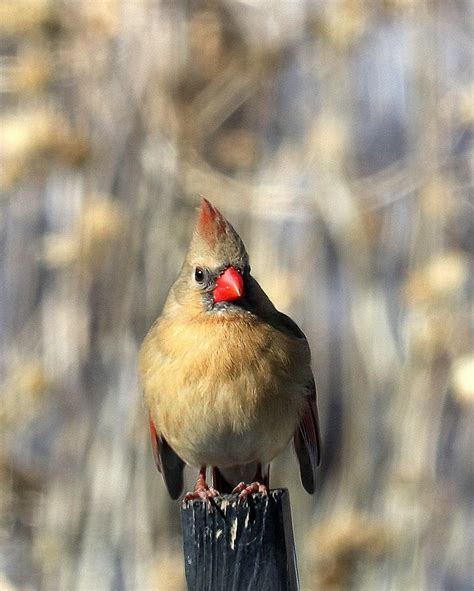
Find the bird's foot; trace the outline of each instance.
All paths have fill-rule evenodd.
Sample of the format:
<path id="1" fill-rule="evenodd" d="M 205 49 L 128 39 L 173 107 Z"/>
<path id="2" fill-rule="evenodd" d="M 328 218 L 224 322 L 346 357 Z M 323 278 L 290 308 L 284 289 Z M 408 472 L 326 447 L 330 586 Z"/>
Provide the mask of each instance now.
<path id="1" fill-rule="evenodd" d="M 184 498 L 184 501 L 188 501 L 198 499 L 209 501 L 213 498 L 217 497 L 220 493 L 212 487 L 210 487 L 206 484 L 200 485 L 195 487 L 193 491 L 187 493 Z"/>
<path id="2" fill-rule="evenodd" d="M 239 501 L 242 501 L 250 495 L 258 492 L 264 496 L 268 496 L 268 490 L 265 484 L 258 482 L 253 482 L 248 485 L 243 482 L 241 482 L 233 489 L 232 494 L 239 494 Z"/>

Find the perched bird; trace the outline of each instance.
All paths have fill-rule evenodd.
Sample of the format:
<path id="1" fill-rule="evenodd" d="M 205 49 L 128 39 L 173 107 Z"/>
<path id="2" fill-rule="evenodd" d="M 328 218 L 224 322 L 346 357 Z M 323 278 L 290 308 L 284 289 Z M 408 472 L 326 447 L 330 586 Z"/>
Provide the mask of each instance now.
<path id="1" fill-rule="evenodd" d="M 320 460 L 320 442 L 315 384 L 310 365 L 310 350 L 304 334 L 290 318 L 277 310 L 252 275 L 245 246 L 234 228 L 210 202 L 203 198 L 190 246 L 179 276 L 169 292 L 162 314 L 153 325 L 144 340 L 139 355 L 139 369 L 145 403 L 148 409 L 151 440 L 155 462 L 162 474 L 170 496 L 176 500 L 183 490 L 183 471 L 185 464 L 201 469 L 195 488 L 186 498 L 209 498 L 224 492 L 240 493 L 241 498 L 257 490 L 265 494 L 269 485 L 269 464 L 293 438 L 303 486 L 311 495 L 315 488 L 315 473 Z M 207 486 L 206 467 L 212 467 L 213 487 Z"/>

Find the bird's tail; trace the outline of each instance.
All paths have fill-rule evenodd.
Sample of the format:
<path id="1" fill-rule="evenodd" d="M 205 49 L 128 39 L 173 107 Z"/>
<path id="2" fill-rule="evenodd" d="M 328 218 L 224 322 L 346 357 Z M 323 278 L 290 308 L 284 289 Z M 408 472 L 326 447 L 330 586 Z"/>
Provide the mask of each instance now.
<path id="1" fill-rule="evenodd" d="M 264 484 L 269 489 L 269 476 L 270 464 L 250 464 L 240 468 L 238 466 L 234 467 L 234 471 L 230 470 L 226 471 L 226 478 L 220 470 L 216 467 L 212 467 L 213 487 L 222 494 L 230 494 L 239 482 L 243 481 L 249 484 L 254 481 Z M 233 484 L 226 479 L 230 476 L 231 477 Z M 237 468 L 237 472 L 235 473 L 235 468 Z"/>
<path id="2" fill-rule="evenodd" d="M 213 487 L 217 490 L 222 494 L 228 494 L 232 493 L 233 487 L 224 477 L 217 467 L 213 467 L 212 469 Z"/>

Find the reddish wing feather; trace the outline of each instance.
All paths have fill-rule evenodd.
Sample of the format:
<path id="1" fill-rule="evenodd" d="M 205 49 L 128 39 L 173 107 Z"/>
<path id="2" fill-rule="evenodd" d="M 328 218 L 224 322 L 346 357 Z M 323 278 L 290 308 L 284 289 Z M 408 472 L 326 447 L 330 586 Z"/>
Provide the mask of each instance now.
<path id="1" fill-rule="evenodd" d="M 178 498 L 182 491 L 183 485 L 183 476 L 184 462 L 174 451 L 163 437 L 159 435 L 150 415 L 149 418 L 149 424 L 152 449 L 155 462 L 158 469 L 162 474 L 166 487 L 172 499 Z"/>
<path id="2" fill-rule="evenodd" d="M 320 446 L 319 423 L 316 396 L 316 390 L 314 381 L 310 387 L 305 406 L 300 423 L 294 437 L 294 443 L 296 452 L 299 462 L 302 482 L 306 490 L 311 494 L 314 492 L 315 485 L 316 469 L 320 462 Z"/>
<path id="3" fill-rule="evenodd" d="M 319 425 L 318 412 L 316 404 L 316 399 L 312 397 L 308 397 L 306 410 L 300 425 L 300 429 L 311 453 L 312 461 L 315 466 L 319 466 L 320 462 L 320 452 L 319 429 Z"/>
<path id="4" fill-rule="evenodd" d="M 156 429 L 151 416 L 149 416 L 149 424 L 151 443 L 153 455 L 157 468 L 161 473 L 161 462 L 159 452 L 159 440 Z"/>

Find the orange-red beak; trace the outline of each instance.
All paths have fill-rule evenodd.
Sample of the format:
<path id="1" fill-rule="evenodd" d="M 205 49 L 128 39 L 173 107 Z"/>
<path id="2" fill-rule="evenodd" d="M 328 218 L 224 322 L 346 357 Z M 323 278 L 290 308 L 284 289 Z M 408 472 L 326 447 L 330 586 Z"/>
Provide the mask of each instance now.
<path id="1" fill-rule="evenodd" d="M 242 275 L 233 267 L 228 267 L 223 274 L 218 277 L 216 281 L 216 286 L 213 291 L 214 303 L 225 301 L 233 301 L 242 297 L 244 290 Z"/>

